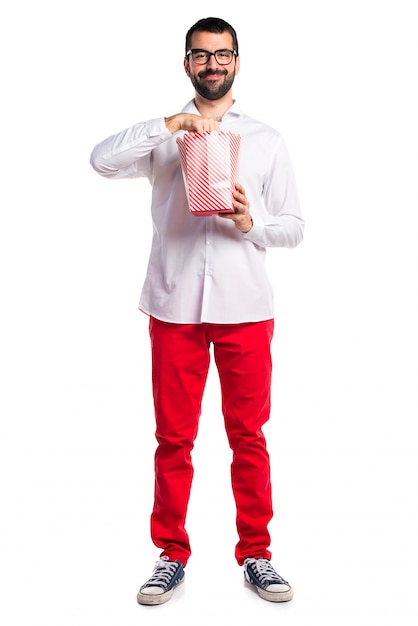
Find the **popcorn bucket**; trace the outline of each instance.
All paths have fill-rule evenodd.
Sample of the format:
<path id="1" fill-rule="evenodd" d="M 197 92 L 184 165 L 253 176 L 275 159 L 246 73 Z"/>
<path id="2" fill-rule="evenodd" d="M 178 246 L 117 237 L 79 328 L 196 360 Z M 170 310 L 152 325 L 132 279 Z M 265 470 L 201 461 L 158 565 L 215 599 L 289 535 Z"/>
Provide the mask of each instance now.
<path id="1" fill-rule="evenodd" d="M 176 140 L 178 147 L 190 212 L 196 216 L 235 212 L 232 205 L 232 195 L 238 174 L 240 141 L 241 136 L 227 131 L 213 131 L 200 133 L 185 133 L 184 137 Z"/>

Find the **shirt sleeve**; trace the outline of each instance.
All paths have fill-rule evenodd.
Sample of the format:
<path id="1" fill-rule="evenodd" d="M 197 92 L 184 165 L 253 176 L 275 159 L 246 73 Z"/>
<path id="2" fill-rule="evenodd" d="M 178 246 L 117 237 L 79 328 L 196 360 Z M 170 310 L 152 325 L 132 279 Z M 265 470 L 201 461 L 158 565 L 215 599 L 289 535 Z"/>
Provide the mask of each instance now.
<path id="1" fill-rule="evenodd" d="M 124 178 L 151 177 L 151 153 L 154 148 L 171 138 L 172 134 L 166 127 L 164 118 L 160 117 L 147 121 L 138 123 L 106 139 L 95 146 L 90 157 L 90 163 L 96 172 L 107 178 Z"/>
<path id="2" fill-rule="evenodd" d="M 293 170 L 289 155 L 283 140 L 280 136 L 271 159 L 271 166 L 264 180 L 263 193 L 265 211 L 252 213 L 253 227 L 244 237 L 260 247 L 281 247 L 294 248 L 303 240 L 304 222 L 301 213 L 300 204 Z"/>

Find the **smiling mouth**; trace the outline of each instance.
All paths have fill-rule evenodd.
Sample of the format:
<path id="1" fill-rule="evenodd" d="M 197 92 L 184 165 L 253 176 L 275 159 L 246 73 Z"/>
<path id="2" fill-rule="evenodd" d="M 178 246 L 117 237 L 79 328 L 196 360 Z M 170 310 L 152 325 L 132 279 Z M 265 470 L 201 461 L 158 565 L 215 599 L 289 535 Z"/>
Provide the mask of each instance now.
<path id="1" fill-rule="evenodd" d="M 211 80 L 210 79 L 218 78 L 223 76 L 227 73 L 223 72 L 203 72 L 199 74 L 198 73 L 199 78 L 207 79 Z"/>

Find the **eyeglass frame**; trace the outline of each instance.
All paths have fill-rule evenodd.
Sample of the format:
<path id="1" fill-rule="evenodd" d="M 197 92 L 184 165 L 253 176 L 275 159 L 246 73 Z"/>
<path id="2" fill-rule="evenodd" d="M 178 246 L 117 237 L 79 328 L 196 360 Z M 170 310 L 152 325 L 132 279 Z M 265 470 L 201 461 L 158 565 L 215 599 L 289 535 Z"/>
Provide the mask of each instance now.
<path id="1" fill-rule="evenodd" d="M 212 55 L 215 57 L 216 62 L 220 65 L 229 65 L 235 57 L 239 56 L 237 52 L 238 51 L 225 48 L 218 49 L 214 52 L 211 52 L 205 49 L 199 48 L 189 49 L 186 53 L 186 58 L 191 54 L 195 52 L 203 52 L 209 54 L 209 57 L 205 63 L 200 63 L 193 61 L 198 65 L 204 65 L 209 62 Z M 216 57 L 217 52 L 227 51 L 231 52 L 233 56 L 232 56 L 231 60 L 227 63 L 220 63 Z"/>

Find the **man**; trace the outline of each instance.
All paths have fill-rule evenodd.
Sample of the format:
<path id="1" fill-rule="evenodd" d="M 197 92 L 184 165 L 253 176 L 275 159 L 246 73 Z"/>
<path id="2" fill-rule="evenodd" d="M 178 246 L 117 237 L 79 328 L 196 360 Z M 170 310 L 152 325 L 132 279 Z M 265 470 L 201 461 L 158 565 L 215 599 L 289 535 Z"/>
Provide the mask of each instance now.
<path id="1" fill-rule="evenodd" d="M 184 570 L 192 551 L 185 525 L 193 472 L 191 453 L 197 432 L 202 400 L 209 364 L 209 349 L 212 344 L 220 379 L 225 427 L 232 452 L 231 479 L 237 512 L 236 522 L 239 539 L 235 549 L 236 561 L 243 567 L 245 578 L 264 599 L 275 602 L 291 600 L 293 589 L 274 569 L 271 563 L 270 538 L 267 527 L 273 515 L 269 457 L 262 429 L 270 414 L 271 359 L 270 346 L 273 334 L 274 317 L 271 288 L 264 267 L 266 247 L 296 247 L 303 239 L 303 224 L 291 164 L 281 136 L 270 127 L 245 115 L 232 98 L 232 85 L 240 67 L 237 36 L 231 25 L 218 18 L 204 18 L 191 27 L 186 36 L 184 68 L 195 90 L 195 96 L 180 113 L 139 123 L 101 142 L 92 151 L 91 164 L 98 173 L 109 178 L 147 177 L 152 184 L 152 213 L 154 233 L 148 268 L 139 306 L 150 318 L 153 391 L 158 445 L 155 455 L 155 497 L 151 520 L 151 538 L 161 552 L 153 574 L 138 592 L 138 603 L 150 605 L 166 602 L 184 579 Z M 197 218 L 189 212 L 176 139 L 186 133 L 201 133 L 207 131 L 230 131 L 241 136 L 239 181 L 232 195 L 233 212 Z M 216 551 L 216 537 L 208 537 Z"/>

